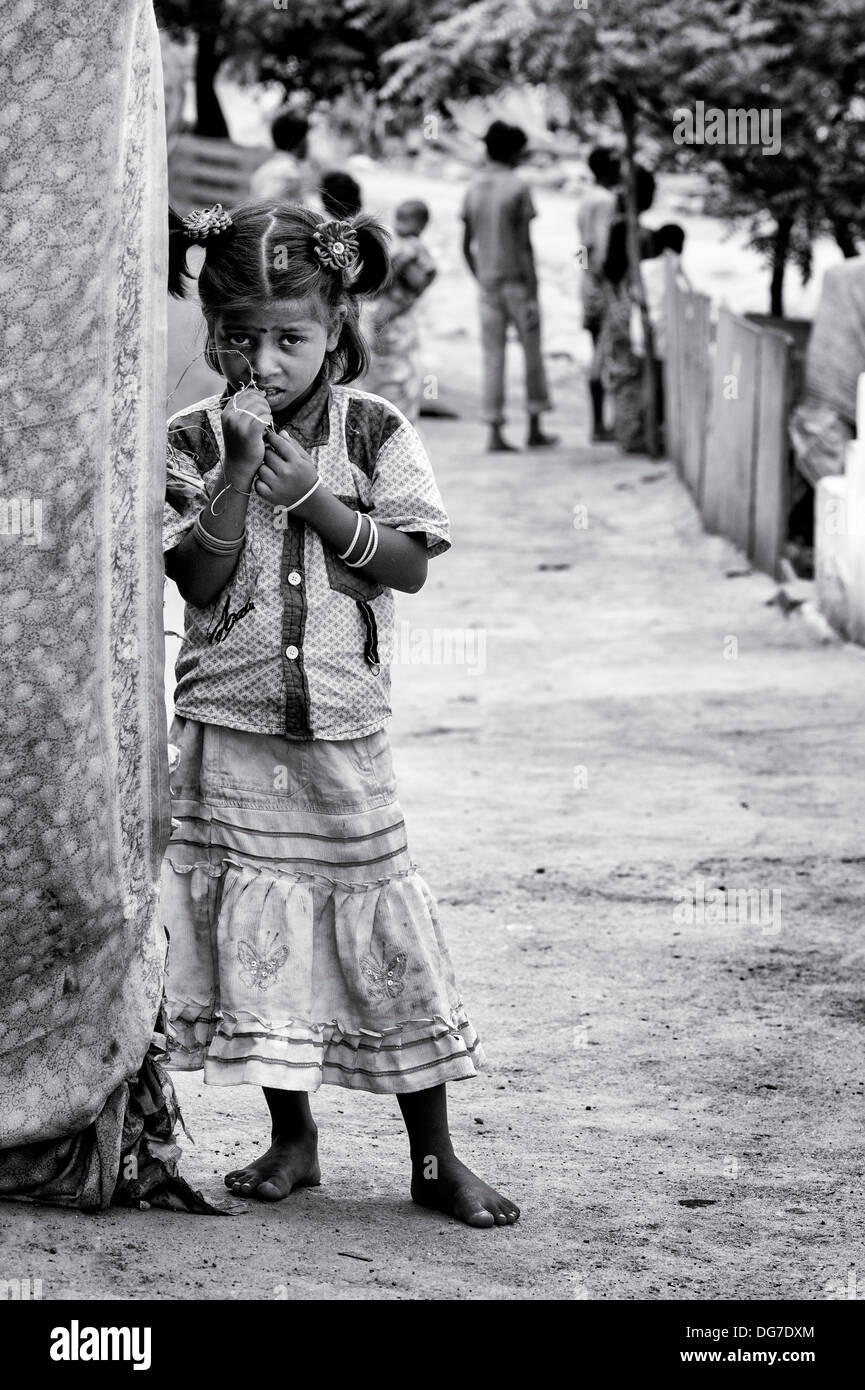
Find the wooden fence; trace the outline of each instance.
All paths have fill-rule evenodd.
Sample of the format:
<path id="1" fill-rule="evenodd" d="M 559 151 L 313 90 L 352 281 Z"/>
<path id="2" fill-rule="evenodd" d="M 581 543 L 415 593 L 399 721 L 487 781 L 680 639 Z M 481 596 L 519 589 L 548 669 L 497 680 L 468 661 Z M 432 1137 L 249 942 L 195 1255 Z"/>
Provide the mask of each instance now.
<path id="1" fill-rule="evenodd" d="M 667 356 L 664 364 L 667 455 L 675 461 L 694 499 L 707 530 L 731 538 L 757 567 L 779 578 L 789 502 L 789 447 L 786 428 L 792 398 L 793 340 L 783 333 L 753 323 L 721 308 L 714 322 L 709 297 L 680 287 L 671 265 L 667 283 Z"/>

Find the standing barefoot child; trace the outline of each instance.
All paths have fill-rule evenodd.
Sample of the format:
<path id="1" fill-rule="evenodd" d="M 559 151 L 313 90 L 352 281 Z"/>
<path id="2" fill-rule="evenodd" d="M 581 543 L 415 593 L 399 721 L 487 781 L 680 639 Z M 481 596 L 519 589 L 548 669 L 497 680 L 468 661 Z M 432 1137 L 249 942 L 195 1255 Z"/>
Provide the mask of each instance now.
<path id="1" fill-rule="evenodd" d="M 349 387 L 367 365 L 357 325 L 357 295 L 378 291 L 390 273 L 385 233 L 369 216 L 336 223 L 303 208 L 259 201 L 228 215 L 217 209 L 192 215 L 170 233 L 171 289 L 181 293 L 186 250 L 193 240 L 206 249 L 198 286 L 208 332 L 207 361 L 227 379 L 224 391 L 171 418 L 165 533 L 166 567 L 186 602 L 186 632 L 176 669 L 174 740 L 182 754 L 173 782 L 174 829 L 164 871 L 162 898 L 171 939 L 169 1006 L 177 1036 L 175 1066 L 204 1070 L 209 1084 L 261 1084 L 272 1118 L 272 1145 L 259 1159 L 225 1177 L 233 1192 L 273 1201 L 320 1180 L 315 1126 L 307 1096 L 324 1082 L 397 1096 L 410 1140 L 413 1199 L 478 1227 L 513 1223 L 519 1210 L 455 1158 L 447 1124 L 446 1082 L 474 1075 L 480 1045 L 460 999 L 430 892 L 410 859 L 386 733 L 395 589 L 415 593 L 425 582 L 428 558 L 448 549 L 448 523 L 425 451 L 414 429 L 388 404 Z"/>
<path id="2" fill-rule="evenodd" d="M 541 428 L 540 414 L 551 409 L 542 354 L 537 275 L 529 225 L 535 213 L 531 192 L 514 172 L 522 160 L 528 139 L 523 129 L 499 120 L 493 122 L 484 137 L 489 160 L 467 189 L 461 214 L 464 222 L 463 252 L 468 268 L 479 283 L 483 386 L 483 411 L 489 425 L 488 452 L 515 451 L 502 434 L 505 417 L 505 368 L 508 325 L 514 324 L 524 354 L 528 421 L 527 448 L 548 447 L 557 443 L 557 436 L 546 435 Z"/>

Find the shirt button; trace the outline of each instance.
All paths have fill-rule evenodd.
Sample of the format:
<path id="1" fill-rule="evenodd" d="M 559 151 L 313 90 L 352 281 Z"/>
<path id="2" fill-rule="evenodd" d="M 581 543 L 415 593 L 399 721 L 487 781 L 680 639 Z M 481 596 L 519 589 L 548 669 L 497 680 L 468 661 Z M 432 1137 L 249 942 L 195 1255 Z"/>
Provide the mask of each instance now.
<path id="1" fill-rule="evenodd" d="M 291 660 L 296 660 L 299 655 L 299 649 L 293 645 L 289 645 L 285 650 L 285 656 Z"/>
<path id="2" fill-rule="evenodd" d="M 296 571 L 291 571 L 288 576 L 288 581 L 293 587 L 301 584 L 302 577 L 300 573 Z"/>

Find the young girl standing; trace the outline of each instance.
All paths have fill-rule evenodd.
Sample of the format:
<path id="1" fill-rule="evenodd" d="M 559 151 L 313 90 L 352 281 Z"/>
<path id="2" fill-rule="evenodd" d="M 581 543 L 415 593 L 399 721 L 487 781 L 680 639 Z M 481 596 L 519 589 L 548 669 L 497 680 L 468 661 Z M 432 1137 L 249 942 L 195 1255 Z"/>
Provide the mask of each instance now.
<path id="1" fill-rule="evenodd" d="M 172 293 L 181 294 L 187 249 L 193 241 L 206 249 L 198 287 L 208 333 L 206 360 L 225 377 L 225 390 L 171 418 L 164 544 L 167 568 L 186 603 L 185 635 L 176 668 L 174 741 L 182 753 L 173 780 L 173 830 L 161 891 L 171 942 L 167 993 L 177 1039 L 174 1066 L 203 1070 L 209 1084 L 261 1084 L 273 1123 L 267 1153 L 224 1179 L 232 1192 L 273 1201 L 320 1181 L 316 1130 L 307 1095 L 325 1082 L 397 1096 L 410 1140 L 413 1199 L 476 1226 L 510 1225 L 519 1210 L 455 1158 L 447 1124 L 446 1082 L 475 1075 L 480 1045 L 459 996 L 430 891 L 411 863 L 386 735 L 395 589 L 416 593 L 425 581 L 428 559 L 449 548 L 447 520 L 425 451 L 411 424 L 383 400 L 349 387 L 368 365 L 357 321 L 357 296 L 381 289 L 390 273 L 385 233 L 370 217 L 328 222 L 304 208 L 259 201 L 228 215 L 217 207 L 173 223 L 170 239 Z"/>

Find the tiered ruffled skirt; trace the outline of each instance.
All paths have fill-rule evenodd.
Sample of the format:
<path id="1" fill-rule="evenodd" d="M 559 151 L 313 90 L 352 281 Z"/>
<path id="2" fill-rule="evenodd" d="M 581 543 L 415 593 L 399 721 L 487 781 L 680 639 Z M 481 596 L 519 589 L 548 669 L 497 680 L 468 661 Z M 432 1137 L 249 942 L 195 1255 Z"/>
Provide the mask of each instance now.
<path id="1" fill-rule="evenodd" d="M 206 1083 L 248 1084 L 314 1092 L 323 1082 L 383 1093 L 411 1092 L 474 1075 L 482 1057 L 478 1038 L 462 1006 L 431 893 L 411 862 L 384 731 L 356 740 L 302 742 L 177 719 L 170 735 L 182 755 L 172 779 L 173 830 L 163 871 L 161 899 L 170 942 L 166 990 L 175 1039 L 170 1063 L 178 1069 L 203 1069 Z"/>

